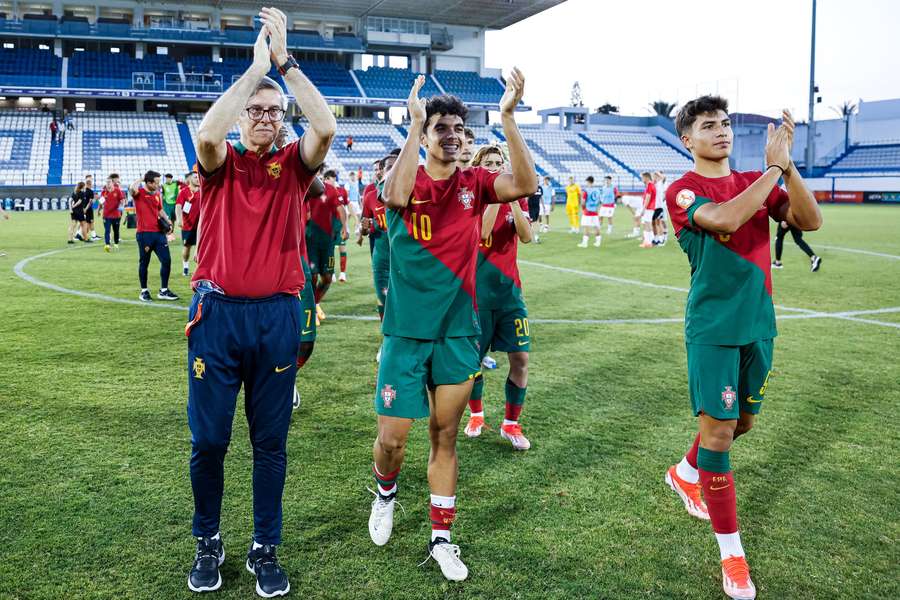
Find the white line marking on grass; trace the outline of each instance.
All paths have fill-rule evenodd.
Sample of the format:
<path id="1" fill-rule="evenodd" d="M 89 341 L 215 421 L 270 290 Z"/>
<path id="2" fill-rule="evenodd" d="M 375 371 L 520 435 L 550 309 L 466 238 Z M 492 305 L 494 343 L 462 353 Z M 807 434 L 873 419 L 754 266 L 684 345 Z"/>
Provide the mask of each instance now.
<path id="1" fill-rule="evenodd" d="M 896 260 L 900 260 L 900 255 L 895 255 L 858 249 L 835 246 L 828 245 L 816 244 L 819 247 L 827 249 L 860 254 L 879 257 Z"/>
<path id="2" fill-rule="evenodd" d="M 58 292 L 84 298 L 121 304 L 172 310 L 187 311 L 187 306 L 157 302 L 146 302 L 115 297 L 104 294 L 72 289 L 41 280 L 25 272 L 25 266 L 33 261 L 71 250 L 64 248 L 41 253 L 21 260 L 14 266 L 14 273 L 26 282 Z M 776 305 L 778 309 L 802 313 L 789 315 L 777 315 L 776 319 L 804 319 L 831 318 L 883 326 L 900 329 L 900 323 L 895 323 L 859 318 L 860 316 L 900 312 L 900 307 L 887 307 L 878 309 L 856 310 L 831 313 L 806 309 L 784 307 Z M 666 318 L 600 319 L 531 319 L 531 323 L 542 324 L 596 325 L 625 324 L 660 324 L 683 323 L 683 318 L 679 317 Z M 687 289 L 615 277 L 527 261 L 519 261 L 525 264 L 613 282 L 676 291 L 687 292 Z M 375 315 L 352 315 L 332 314 L 328 318 L 333 320 L 370 321 L 379 320 Z"/>

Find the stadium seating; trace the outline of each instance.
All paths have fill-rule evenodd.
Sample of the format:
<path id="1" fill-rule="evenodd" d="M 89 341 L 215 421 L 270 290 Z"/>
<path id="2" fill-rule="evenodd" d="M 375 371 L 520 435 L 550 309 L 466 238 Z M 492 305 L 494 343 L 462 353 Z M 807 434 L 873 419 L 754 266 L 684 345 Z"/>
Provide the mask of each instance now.
<path id="1" fill-rule="evenodd" d="M 377 120 L 351 119 L 339 119 L 337 123 L 337 131 L 331 148 L 326 157 L 326 165 L 338 171 L 340 180 L 345 181 L 349 172 L 362 168 L 365 182 L 369 180 L 373 162 L 383 157 L 392 149 L 403 145 L 406 137 L 392 124 Z M 353 137 L 353 150 L 346 150 L 346 140 L 349 135 Z M 303 121 L 302 126 L 307 126 Z"/>
<path id="2" fill-rule="evenodd" d="M 136 59 L 124 53 L 115 53 L 88 51 L 74 52 L 68 63 L 68 82 L 70 87 L 81 88 L 132 89 L 133 83 L 137 83 L 139 89 L 165 90 L 165 73 L 178 73 L 177 63 L 167 56 L 151 54 L 141 59 Z M 143 88 L 138 80 L 140 76 L 133 77 L 133 73 L 154 73 L 154 81 L 148 81 Z"/>
<path id="3" fill-rule="evenodd" d="M 434 74 L 436 79 L 447 92 L 455 95 L 466 102 L 489 103 L 498 103 L 504 92 L 504 87 L 498 79 L 481 77 L 476 72 L 460 71 L 438 70 Z"/>
<path id="4" fill-rule="evenodd" d="M 369 97 L 379 99 L 406 99 L 409 95 L 410 90 L 418 73 L 406 69 L 383 67 L 371 67 L 365 70 L 354 70 L 357 78 Z M 425 83 L 420 94 L 423 97 L 440 94 L 440 91 L 430 78 L 426 78 Z"/>
<path id="5" fill-rule="evenodd" d="M 197 134 L 203 115 L 189 115 L 186 120 L 192 140 L 196 145 Z M 240 139 L 238 127 L 236 126 L 231 129 L 227 135 L 227 141 L 236 142 Z M 294 141 L 298 137 L 293 127 L 292 128 L 288 123 L 286 129 L 288 142 Z"/>
<path id="6" fill-rule="evenodd" d="M 885 144 L 883 145 L 861 145 L 852 147 L 850 151 L 833 165 L 827 175 L 850 175 L 863 172 L 870 174 L 895 174 L 900 173 L 900 144 Z"/>
<path id="7" fill-rule="evenodd" d="M 360 97 L 359 91 L 348 71 L 336 63 L 320 61 L 299 61 L 300 67 L 303 71 L 325 96 L 336 97 Z M 223 84 L 226 89 L 230 86 L 234 77 L 242 75 L 250 65 L 249 60 L 235 59 L 227 59 L 220 62 L 213 62 L 209 56 L 187 55 L 182 62 L 185 73 L 207 73 L 210 68 L 217 74 L 222 75 Z M 268 74 L 283 83 L 277 72 L 273 70 Z"/>
<path id="8" fill-rule="evenodd" d="M 692 168 L 692 163 L 690 159 L 647 131 L 625 131 L 610 130 L 586 132 L 583 135 L 599 146 L 606 152 L 638 173 L 645 171 L 662 171 L 672 181 L 676 179 Z"/>
<path id="9" fill-rule="evenodd" d="M 43 184 L 47 182 L 48 161 L 50 153 L 51 135 L 49 128 L 51 117 L 48 113 L 42 113 L 34 111 L 10 111 L 0 113 L 0 185 L 28 185 Z"/>
<path id="10" fill-rule="evenodd" d="M 61 81 L 62 59 L 54 55 L 52 51 L 48 50 L 18 48 L 16 49 L 0 49 L 0 79 L 4 85 L 14 85 L 60 87 Z"/>
<path id="11" fill-rule="evenodd" d="M 75 183 L 86 173 L 93 173 L 98 181 L 103 181 L 106 175 L 112 172 L 119 173 L 123 182 L 129 183 L 151 169 L 164 173 L 182 175 L 189 169 L 175 119 L 165 114 L 145 114 L 102 112 L 86 112 L 75 115 L 76 128 L 66 133 L 62 183 Z"/>
<path id="12" fill-rule="evenodd" d="M 613 176 L 615 185 L 622 187 L 633 186 L 636 178 L 631 171 L 599 153 L 575 132 L 524 127 L 521 132 L 531 150 L 537 167 L 550 176 L 560 185 L 567 185 L 569 176 L 574 176 L 577 183 L 583 182 L 586 177 L 590 175 L 598 179 L 608 174 Z"/>

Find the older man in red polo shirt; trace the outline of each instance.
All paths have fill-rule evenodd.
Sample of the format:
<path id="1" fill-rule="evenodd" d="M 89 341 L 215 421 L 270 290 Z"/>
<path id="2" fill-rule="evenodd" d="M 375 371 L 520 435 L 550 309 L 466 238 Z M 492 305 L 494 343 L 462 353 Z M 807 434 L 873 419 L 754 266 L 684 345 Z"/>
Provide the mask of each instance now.
<path id="1" fill-rule="evenodd" d="M 198 540 L 195 562 L 188 578 L 189 589 L 200 592 L 218 589 L 222 582 L 219 567 L 225 558 L 219 526 L 224 480 L 223 465 L 230 438 L 236 398 L 243 384 L 253 455 L 254 534 L 245 565 L 256 577 L 256 592 L 263 597 L 285 595 L 290 589 L 289 579 L 277 561 L 276 548 L 281 542 L 282 498 L 286 467 L 286 440 L 292 412 L 292 398 L 302 326 L 301 304 L 298 295 L 306 283 L 302 267 L 302 200 L 334 137 L 336 121 L 322 96 L 286 51 L 286 15 L 275 8 L 263 8 L 259 15 L 263 27 L 255 43 L 253 64 L 212 106 L 201 123 L 196 142 L 202 196 L 199 219 L 198 265 L 191 282 L 195 293 L 187 324 L 189 397 L 188 419 L 192 435 L 191 477 L 195 504 L 192 533 Z M 279 84 L 265 76 L 274 62 L 309 123 L 302 139 L 279 148 L 274 144 L 287 108 L 287 99 Z M 226 134 L 237 123 L 240 129 L 240 143 L 226 143 Z"/>

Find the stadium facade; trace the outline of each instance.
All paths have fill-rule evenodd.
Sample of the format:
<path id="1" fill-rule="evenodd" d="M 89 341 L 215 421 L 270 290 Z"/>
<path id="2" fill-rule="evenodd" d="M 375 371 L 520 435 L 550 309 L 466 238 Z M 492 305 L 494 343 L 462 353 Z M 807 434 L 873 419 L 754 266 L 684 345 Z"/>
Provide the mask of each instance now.
<path id="1" fill-rule="evenodd" d="M 0 198 L 21 198 L 20 207 L 49 208 L 86 174 L 120 173 L 126 181 L 150 169 L 181 174 L 195 164 L 193 142 L 201 113 L 248 67 L 259 25 L 253 20 L 259 3 L 221 0 L 215 3 L 138 2 L 131 0 L 111 0 L 101 5 L 0 0 Z M 490 111 L 496 110 L 504 87 L 500 71 L 485 67 L 485 31 L 510 25 L 559 3 L 563 0 L 398 1 L 347 0 L 322 2 L 276 2 L 289 16 L 288 46 L 304 71 L 322 91 L 338 118 L 338 134 L 326 161 L 340 172 L 364 169 L 406 137 L 403 125 L 390 122 L 391 109 L 402 112 L 415 73 L 427 73 L 424 95 L 446 92 L 460 96 L 471 107 L 470 122 L 479 143 L 503 142 L 502 128 L 489 124 Z M 577 180 L 611 174 L 621 189 L 640 189 L 640 172 L 659 169 L 674 178 L 690 168 L 690 158 L 681 146 L 669 118 L 589 114 L 583 109 L 563 108 L 543 109 L 544 124 L 521 128 L 540 172 L 562 187 L 572 175 Z M 900 101 L 862 103 L 851 119 L 818 122 L 815 187 L 828 199 L 830 190 L 854 192 L 853 200 L 893 199 L 889 192 L 900 190 Z M 767 117 L 736 114 L 735 168 L 759 168 Z M 49 123 L 67 112 L 72 120 L 62 143 L 54 143 Z M 303 135 L 304 118 L 291 111 L 291 135 Z M 802 164 L 806 128 L 799 129 L 795 157 Z M 349 136 L 355 140 L 351 151 L 344 142 Z"/>

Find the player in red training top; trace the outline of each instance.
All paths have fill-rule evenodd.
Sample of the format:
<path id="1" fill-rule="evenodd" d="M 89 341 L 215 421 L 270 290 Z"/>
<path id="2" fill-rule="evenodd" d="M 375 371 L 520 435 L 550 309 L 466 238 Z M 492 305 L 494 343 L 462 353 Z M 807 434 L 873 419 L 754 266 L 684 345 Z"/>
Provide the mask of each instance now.
<path id="1" fill-rule="evenodd" d="M 705 95 L 682 106 L 675 125 L 684 145 L 693 155 L 694 169 L 667 188 L 666 200 L 676 236 L 691 265 L 691 284 L 686 306 L 685 325 L 689 391 L 694 415 L 699 417 L 699 432 L 684 459 L 666 472 L 665 479 L 693 516 L 710 520 L 718 542 L 725 594 L 736 599 L 754 599 L 756 592 L 741 543 L 736 514 L 736 495 L 729 454 L 734 438 L 750 430 L 761 407 L 768 384 L 776 332 L 770 269 L 770 220 L 783 221 L 804 230 L 816 230 L 822 222 L 818 206 L 790 158 L 795 124 L 786 110 L 780 128 L 769 124 L 765 172 L 734 172 L 729 167 L 733 133 L 725 99 Z M 777 185 L 783 176 L 787 192 Z"/>
<path id="2" fill-rule="evenodd" d="M 193 535 L 197 538 L 196 556 L 188 578 L 189 589 L 199 592 L 216 590 L 222 585 L 223 543 L 219 531 L 224 485 L 224 458 L 229 446 L 237 396 L 242 386 L 253 454 L 253 537 L 246 558 L 246 568 L 256 576 L 256 593 L 267 598 L 287 594 L 291 586 L 275 552 L 282 539 L 282 499 L 287 461 L 286 441 L 292 415 L 292 397 L 301 340 L 301 302 L 298 296 L 306 284 L 302 264 L 302 200 L 332 142 L 337 123 L 327 103 L 287 51 L 287 15 L 272 7 L 260 11 L 262 26 L 254 45 L 252 65 L 209 109 L 199 127 L 196 141 L 202 198 L 199 225 L 198 264 L 191 283 L 195 293 L 188 317 L 188 421 L 191 433 L 190 474 L 194 497 Z M 275 65 L 309 123 L 302 138 L 280 148 L 274 143 L 289 103 L 281 85 L 265 75 Z M 241 142 L 231 145 L 225 136 L 237 124 Z"/>
<path id="3" fill-rule="evenodd" d="M 426 81 L 422 75 L 416 79 L 407 102 L 411 119 L 406 142 L 385 181 L 383 196 L 387 209 L 387 223 L 390 252 L 390 274 L 383 326 L 384 339 L 375 397 L 378 433 L 373 449 L 375 478 L 378 486 L 368 525 L 373 542 L 382 546 L 390 538 L 397 481 L 410 428 L 415 418 L 428 418 L 431 447 L 428 463 L 432 531 L 428 554 L 437 561 L 445 578 L 458 581 L 467 578 L 468 570 L 459 557 L 459 547 L 450 543 L 450 528 L 456 513 L 457 462 L 456 443 L 459 424 L 471 392 L 473 380 L 480 372 L 478 342 L 480 331 L 475 294 L 475 279 L 482 209 L 486 203 L 509 202 L 530 195 L 536 189 L 533 160 L 515 122 L 514 111 L 523 94 L 524 78 L 517 68 L 507 77 L 507 86 L 500 103 L 503 130 L 509 146 L 511 173 L 492 173 L 482 168 L 459 169 L 457 161 L 464 142 L 464 125 L 468 110 L 458 98 L 444 95 L 420 100 L 417 94 Z M 421 145 L 426 151 L 425 166 L 417 165 Z"/>
<path id="4" fill-rule="evenodd" d="M 139 278 L 141 289 L 139 300 L 146 302 L 152 302 L 150 293 L 147 287 L 148 271 L 151 256 L 155 253 L 160 263 L 160 288 L 156 298 L 162 300 L 171 301 L 178 300 L 178 296 L 173 293 L 168 287 L 171 265 L 170 253 L 166 234 L 173 228 L 163 208 L 160 192 L 159 173 L 151 170 L 146 172 L 143 180 L 136 180 L 129 188 L 135 207 L 137 222 L 136 242 L 139 250 Z"/>
<path id="5" fill-rule="evenodd" d="M 118 175 L 114 173 L 108 177 L 105 187 L 101 192 L 101 199 L 103 209 L 105 249 L 106 253 L 110 251 L 110 233 L 112 229 L 113 236 L 114 248 L 119 250 L 120 234 L 120 225 L 125 196 L 118 183 Z"/>
<path id="6" fill-rule="evenodd" d="M 476 279 L 477 300 L 481 333 L 479 345 L 481 359 L 491 350 L 508 353 L 510 369 L 505 384 L 505 414 L 499 435 L 509 441 L 515 450 L 528 450 L 531 442 L 524 436 L 519 420 L 526 394 L 528 375 L 528 355 L 530 343 L 529 323 L 517 263 L 518 242 L 529 243 L 533 240 L 527 202 L 523 199 L 518 202 L 488 205 L 483 212 Z M 478 437 L 484 426 L 483 390 L 484 386 L 483 376 L 479 374 L 475 379 L 469 402 L 470 418 L 464 430 L 468 437 Z M 492 172 L 500 172 L 504 166 L 504 154 L 499 146 L 491 145 L 480 148 L 472 160 L 472 165 L 482 167 Z"/>
<path id="7" fill-rule="evenodd" d="M 342 237 L 346 232 L 346 211 L 342 203 L 339 190 L 336 185 L 336 171 L 327 169 L 322 176 L 325 191 L 317 197 L 311 197 L 308 202 L 309 216 L 306 226 L 306 240 L 308 257 L 312 275 L 312 284 L 315 290 L 316 316 L 317 320 L 324 320 L 325 315 L 320 305 L 333 280 L 334 268 L 334 247 L 337 239 Z"/>
<path id="8" fill-rule="evenodd" d="M 189 274 L 191 248 L 197 245 L 197 227 L 200 211 L 200 191 L 198 174 L 192 171 L 185 176 L 185 185 L 180 191 L 176 200 L 175 213 L 181 229 L 183 246 L 182 253 L 182 273 L 186 278 Z"/>
<path id="9" fill-rule="evenodd" d="M 645 185 L 645 189 L 643 195 L 643 210 L 641 220 L 643 231 L 643 240 L 639 247 L 646 248 L 651 248 L 654 246 L 653 241 L 653 215 L 656 209 L 656 188 L 650 172 L 644 172 L 640 175 Z"/>

